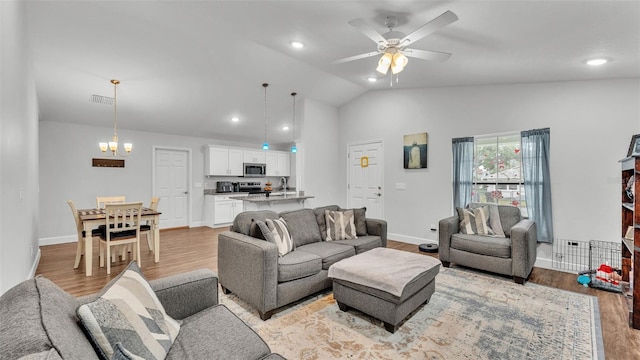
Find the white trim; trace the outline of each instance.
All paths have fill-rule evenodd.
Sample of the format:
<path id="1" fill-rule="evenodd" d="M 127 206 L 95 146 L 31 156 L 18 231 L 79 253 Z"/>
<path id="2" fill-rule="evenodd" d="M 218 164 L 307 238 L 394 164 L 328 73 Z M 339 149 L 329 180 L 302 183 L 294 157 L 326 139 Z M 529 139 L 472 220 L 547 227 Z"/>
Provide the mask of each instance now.
<path id="1" fill-rule="evenodd" d="M 43 246 L 59 244 L 75 242 L 77 242 L 78 236 L 77 234 L 73 234 L 75 235 L 61 236 L 44 238 L 40 238 L 39 241 L 39 246 Z"/>
<path id="2" fill-rule="evenodd" d="M 29 278 L 31 278 L 35 277 L 36 271 L 39 264 L 39 261 L 41 257 L 41 251 L 39 247 L 36 253 L 36 256 L 33 263 L 29 274 Z"/>
<path id="3" fill-rule="evenodd" d="M 429 239 L 409 236 L 405 235 L 390 233 L 387 234 L 387 239 L 395 241 L 398 241 L 406 243 L 418 245 L 423 243 L 438 244 L 438 240 Z"/>
<path id="4" fill-rule="evenodd" d="M 156 151 L 160 149 L 165 150 L 183 151 L 187 152 L 188 159 L 187 160 L 187 190 L 188 194 L 187 215 L 187 226 L 190 226 L 192 218 L 192 203 L 193 199 L 192 195 L 193 191 L 192 186 L 192 148 L 176 147 L 168 146 L 152 145 L 152 165 L 152 182 L 151 186 L 152 191 L 152 196 L 156 196 L 153 193 L 155 191 L 156 181 Z"/>

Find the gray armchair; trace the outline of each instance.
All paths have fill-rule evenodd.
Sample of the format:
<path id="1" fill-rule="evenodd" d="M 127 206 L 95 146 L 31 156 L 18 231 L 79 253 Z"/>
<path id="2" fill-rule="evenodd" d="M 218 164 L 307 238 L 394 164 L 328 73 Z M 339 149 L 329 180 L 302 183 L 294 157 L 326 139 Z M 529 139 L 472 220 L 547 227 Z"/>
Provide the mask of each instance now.
<path id="1" fill-rule="evenodd" d="M 536 224 L 531 220 L 523 219 L 518 208 L 514 206 L 497 205 L 499 217 L 506 237 L 494 237 L 462 234 L 459 230 L 459 219 L 458 215 L 439 220 L 439 257 L 444 267 L 449 267 L 452 262 L 461 265 L 505 275 L 512 276 L 516 283 L 523 284 L 529 276 L 536 260 L 537 252 Z M 470 209 L 486 205 L 481 203 L 470 203 Z"/>

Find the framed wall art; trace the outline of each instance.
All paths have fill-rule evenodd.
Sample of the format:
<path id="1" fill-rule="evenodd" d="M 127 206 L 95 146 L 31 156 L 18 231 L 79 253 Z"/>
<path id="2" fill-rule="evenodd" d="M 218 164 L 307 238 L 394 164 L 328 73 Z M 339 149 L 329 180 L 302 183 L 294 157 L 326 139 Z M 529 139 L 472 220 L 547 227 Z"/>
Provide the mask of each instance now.
<path id="1" fill-rule="evenodd" d="M 428 140 L 428 132 L 414 134 L 404 135 L 403 150 L 404 148 L 404 169 L 418 169 L 427 168 Z"/>

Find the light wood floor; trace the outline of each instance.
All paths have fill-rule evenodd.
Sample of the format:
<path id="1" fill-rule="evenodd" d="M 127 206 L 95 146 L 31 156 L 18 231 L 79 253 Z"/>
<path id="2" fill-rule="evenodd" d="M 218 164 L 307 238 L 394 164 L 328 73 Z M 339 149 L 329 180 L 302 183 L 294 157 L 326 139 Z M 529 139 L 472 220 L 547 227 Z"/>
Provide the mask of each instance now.
<path id="1" fill-rule="evenodd" d="M 576 281 L 576 275 L 535 267 L 529 281 L 534 283 L 580 293 L 597 296 L 599 301 L 605 351 L 607 359 L 640 359 L 640 330 L 634 330 L 627 325 L 627 315 L 622 295 L 582 287 Z M 153 255 L 149 252 L 145 241 L 142 245 L 142 269 L 147 278 L 154 279 L 200 268 L 208 268 L 217 272 L 217 235 L 226 229 L 211 229 L 206 226 L 188 229 L 162 230 L 160 260 L 157 264 L 153 262 Z M 93 276 L 89 277 L 85 276 L 83 259 L 78 270 L 73 269 L 76 243 L 41 246 L 41 258 L 36 274 L 45 276 L 73 295 L 78 296 L 97 292 L 112 278 L 116 276 L 127 264 L 122 262 L 112 265 L 112 274 L 107 277 L 105 268 L 98 268 L 97 247 L 93 251 L 94 261 Z M 418 251 L 417 246 L 395 241 L 389 241 L 388 247 L 429 256 Z"/>

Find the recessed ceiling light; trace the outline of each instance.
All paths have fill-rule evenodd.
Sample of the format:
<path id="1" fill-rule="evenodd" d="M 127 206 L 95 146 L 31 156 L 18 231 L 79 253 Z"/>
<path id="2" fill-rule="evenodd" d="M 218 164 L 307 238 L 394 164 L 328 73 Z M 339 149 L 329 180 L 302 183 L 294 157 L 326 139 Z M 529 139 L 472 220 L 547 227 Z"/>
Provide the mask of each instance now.
<path id="1" fill-rule="evenodd" d="M 232 117 L 231 120 L 233 122 L 238 122 L 240 120 L 239 117 Z"/>
<path id="2" fill-rule="evenodd" d="M 285 125 L 285 126 L 282 127 L 282 130 L 285 131 L 289 130 L 289 127 Z"/>
<path id="3" fill-rule="evenodd" d="M 371 76 L 367 78 L 367 81 L 372 83 L 377 82 L 377 78 L 373 76 Z"/>
<path id="4" fill-rule="evenodd" d="M 592 59 L 587 61 L 586 64 L 590 65 L 591 66 L 596 66 L 603 65 L 609 62 L 609 60 L 604 58 L 595 58 L 597 59 Z"/>
<path id="5" fill-rule="evenodd" d="M 298 41 L 291 41 L 290 43 L 292 47 L 296 48 L 300 49 L 298 48 L 303 48 L 304 46 L 304 44 L 302 42 Z"/>

